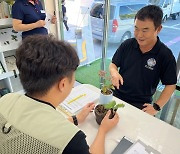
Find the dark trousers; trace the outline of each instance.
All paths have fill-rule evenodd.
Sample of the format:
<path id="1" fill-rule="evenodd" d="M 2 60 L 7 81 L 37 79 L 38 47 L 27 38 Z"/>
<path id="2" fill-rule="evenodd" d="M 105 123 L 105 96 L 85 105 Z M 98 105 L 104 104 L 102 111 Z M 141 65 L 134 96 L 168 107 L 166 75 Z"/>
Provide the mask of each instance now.
<path id="1" fill-rule="evenodd" d="M 65 26 L 67 31 L 69 30 L 69 28 L 67 24 L 67 20 L 63 20 L 63 22 Z"/>

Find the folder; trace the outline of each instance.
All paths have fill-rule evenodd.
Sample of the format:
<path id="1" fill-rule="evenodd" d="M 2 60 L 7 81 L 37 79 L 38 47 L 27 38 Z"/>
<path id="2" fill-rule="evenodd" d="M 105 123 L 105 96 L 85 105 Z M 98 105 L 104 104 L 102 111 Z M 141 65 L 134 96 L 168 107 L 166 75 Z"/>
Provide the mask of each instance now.
<path id="1" fill-rule="evenodd" d="M 116 147 L 113 151 L 112 154 L 124 154 L 125 151 L 132 145 L 133 145 L 133 142 L 128 139 L 128 138 L 124 136 L 120 141 Z"/>
<path id="2" fill-rule="evenodd" d="M 145 144 L 145 143 L 140 140 L 137 140 L 134 144 L 130 146 L 124 154 L 132 154 L 136 153 L 141 154 L 162 154 L 160 152 L 150 146 Z"/>

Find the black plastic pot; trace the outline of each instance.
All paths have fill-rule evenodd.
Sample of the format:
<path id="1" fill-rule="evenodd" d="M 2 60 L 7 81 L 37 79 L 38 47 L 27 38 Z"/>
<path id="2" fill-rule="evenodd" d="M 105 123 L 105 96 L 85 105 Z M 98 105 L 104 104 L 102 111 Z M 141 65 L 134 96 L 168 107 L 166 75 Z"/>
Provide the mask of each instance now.
<path id="1" fill-rule="evenodd" d="M 96 117 L 96 121 L 100 126 L 101 122 L 105 116 L 108 110 L 104 108 L 105 107 L 101 104 L 98 104 L 95 108 L 94 112 Z"/>

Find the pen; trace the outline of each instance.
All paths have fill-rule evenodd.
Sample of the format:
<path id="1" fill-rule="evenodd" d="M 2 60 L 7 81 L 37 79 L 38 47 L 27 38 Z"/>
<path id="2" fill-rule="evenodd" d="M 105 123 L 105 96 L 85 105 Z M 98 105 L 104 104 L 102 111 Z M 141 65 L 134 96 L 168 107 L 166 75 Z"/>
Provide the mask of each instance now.
<path id="1" fill-rule="evenodd" d="M 68 104 L 70 104 L 75 101 L 84 96 L 86 96 L 86 94 L 82 94 L 78 96 L 68 102 Z"/>

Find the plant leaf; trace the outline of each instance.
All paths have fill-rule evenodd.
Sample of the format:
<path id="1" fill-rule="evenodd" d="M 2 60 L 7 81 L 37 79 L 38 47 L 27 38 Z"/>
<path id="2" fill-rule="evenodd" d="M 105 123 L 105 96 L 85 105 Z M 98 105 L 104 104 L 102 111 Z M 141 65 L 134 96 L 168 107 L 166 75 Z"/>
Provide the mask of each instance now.
<path id="1" fill-rule="evenodd" d="M 112 101 L 108 103 L 103 106 L 107 109 L 115 108 L 113 107 L 117 104 L 116 103 L 115 101 Z"/>
<path id="2" fill-rule="evenodd" d="M 118 104 L 113 108 L 117 110 L 118 108 L 122 108 L 126 105 L 122 104 Z"/>
<path id="3" fill-rule="evenodd" d="M 112 83 L 110 86 L 110 90 L 111 89 L 115 90 L 115 88 Z"/>
<path id="4" fill-rule="evenodd" d="M 102 88 L 103 93 L 106 93 L 107 92 L 107 88 L 108 87 L 104 86 Z"/>

